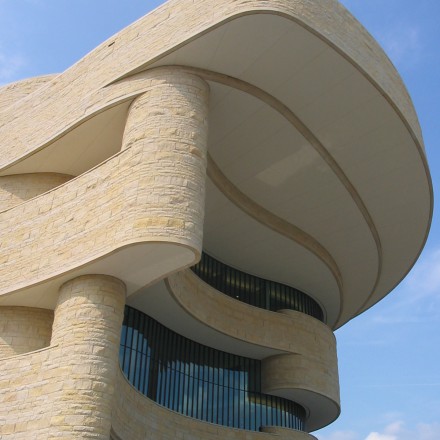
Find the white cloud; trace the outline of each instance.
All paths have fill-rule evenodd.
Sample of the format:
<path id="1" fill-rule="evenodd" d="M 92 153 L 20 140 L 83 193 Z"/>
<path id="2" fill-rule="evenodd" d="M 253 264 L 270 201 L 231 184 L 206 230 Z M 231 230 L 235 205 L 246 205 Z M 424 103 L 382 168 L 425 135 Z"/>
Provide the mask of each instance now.
<path id="1" fill-rule="evenodd" d="M 424 424 L 422 423 L 418 424 L 414 427 L 408 429 L 402 421 L 397 421 L 386 426 L 382 432 L 371 432 L 364 440 L 436 440 L 440 439 L 440 423 Z"/>
<path id="2" fill-rule="evenodd" d="M 365 437 L 353 431 L 335 431 L 335 432 L 323 435 L 323 434 L 318 435 L 319 440 L 440 440 L 440 423 L 420 423 L 413 426 L 407 427 L 403 421 L 397 420 L 390 423 L 380 430 L 371 432 Z"/>
<path id="3" fill-rule="evenodd" d="M 399 440 L 398 436 L 402 431 L 403 426 L 403 422 L 399 421 L 396 421 L 386 426 L 383 433 L 373 432 L 368 435 L 365 440 Z"/>
<path id="4" fill-rule="evenodd" d="M 376 432 L 372 432 L 367 436 L 365 440 L 397 440 L 397 437 L 393 435 L 381 434 Z"/>

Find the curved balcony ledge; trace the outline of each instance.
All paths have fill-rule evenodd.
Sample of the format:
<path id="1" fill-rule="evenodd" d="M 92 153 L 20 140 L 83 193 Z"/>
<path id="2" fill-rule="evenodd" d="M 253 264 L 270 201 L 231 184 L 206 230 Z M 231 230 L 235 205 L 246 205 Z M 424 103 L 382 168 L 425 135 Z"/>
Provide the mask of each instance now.
<path id="1" fill-rule="evenodd" d="M 174 204 L 168 203 L 167 196 L 157 200 L 152 195 L 152 187 L 155 174 L 150 168 L 151 160 L 145 160 L 143 150 L 130 148 L 111 158 L 99 166 L 55 189 L 1 213 L 0 220 L 2 239 L 0 278 L 1 282 L 0 305 L 23 305 L 52 308 L 57 295 L 57 288 L 66 278 L 87 273 L 101 273 L 115 276 L 126 282 L 129 293 L 173 271 L 181 269 L 195 263 L 200 256 L 201 238 L 200 213 L 193 208 L 201 202 L 197 190 L 188 189 L 183 179 L 181 187 L 174 182 Z M 203 170 L 198 168 L 200 159 L 187 160 L 188 168 L 195 167 L 191 180 L 203 175 Z M 195 204 L 191 207 L 188 201 L 192 196 Z M 164 181 L 157 183 L 159 185 L 171 184 Z M 153 167 L 158 171 L 156 162 Z M 180 198 L 181 204 L 175 203 Z"/>
<path id="2" fill-rule="evenodd" d="M 312 431 L 322 428 L 337 419 L 340 413 L 340 402 L 337 363 L 330 364 L 323 353 L 321 360 L 309 358 L 299 354 L 287 354 L 268 357 L 262 361 L 262 389 L 265 393 L 274 395 L 298 402 L 307 410 L 306 431 Z"/>
<path id="3" fill-rule="evenodd" d="M 287 440 L 312 440 L 316 438 L 304 432 L 286 429 L 263 428 L 263 432 L 256 432 L 230 428 L 201 421 L 176 413 L 157 404 L 140 393 L 128 382 L 121 370 L 118 370 L 115 391 L 115 397 L 112 412 L 112 435 L 115 440 L 143 440 L 147 438 L 177 438 L 183 434 L 195 440 L 212 440 L 220 438 L 227 438 L 233 440 L 268 440 L 272 439 Z M 127 424 L 127 420 L 132 421 Z"/>
<path id="4" fill-rule="evenodd" d="M 74 176 L 55 173 L 32 173 L 30 174 L 17 174 L 4 176 L 0 176 L 0 212 L 7 210 L 24 202 L 32 198 L 36 197 L 57 187 L 72 179 Z"/>
<path id="5" fill-rule="evenodd" d="M 174 298 L 186 312 L 207 326 L 221 333 L 249 343 L 290 353 L 270 356 L 262 360 L 262 385 L 265 393 L 287 398 L 300 404 L 308 410 L 307 430 L 313 431 L 327 425 L 336 419 L 340 413 L 339 386 L 335 337 L 329 328 L 318 320 L 302 313 L 290 310 L 284 310 L 280 313 L 263 310 L 237 301 L 219 292 L 201 280 L 189 270 L 171 275 L 166 281 Z"/>
<path id="6" fill-rule="evenodd" d="M 289 315 L 265 310 L 238 301 L 218 291 L 200 279 L 190 270 L 185 270 L 169 276 L 166 280 L 169 289 L 176 302 L 191 316 L 206 326 L 228 336 L 253 344 L 285 352 L 306 354 L 311 357 L 319 357 L 323 352 L 330 358 L 330 362 L 336 362 L 336 340 L 330 328 L 318 320 L 302 313 L 294 311 L 289 311 Z"/>

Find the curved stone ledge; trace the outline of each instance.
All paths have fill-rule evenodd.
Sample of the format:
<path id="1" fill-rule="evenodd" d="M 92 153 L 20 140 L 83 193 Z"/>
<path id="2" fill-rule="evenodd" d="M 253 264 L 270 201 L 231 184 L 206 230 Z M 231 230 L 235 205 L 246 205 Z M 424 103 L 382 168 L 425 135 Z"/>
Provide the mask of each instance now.
<path id="1" fill-rule="evenodd" d="M 289 435 L 286 428 L 271 426 L 269 427 L 262 427 L 262 432 L 278 435 L 277 436 Z M 305 434 L 304 439 L 312 439 L 317 440 L 317 438 L 312 435 L 308 434 Z M 298 435 L 298 439 L 301 439 L 300 435 L 299 437 Z"/>
<path id="2" fill-rule="evenodd" d="M 6 85 L 0 88 L 0 112 L 4 111 L 10 106 L 34 92 L 46 84 L 53 79 L 57 75 L 43 75 L 45 76 L 40 76 L 26 79 L 12 83 Z"/>
<path id="3" fill-rule="evenodd" d="M 289 353 L 272 356 L 262 360 L 262 389 L 264 393 L 287 398 L 300 404 L 308 410 L 307 430 L 315 430 L 327 425 L 338 417 L 340 410 L 339 387 L 336 348 L 336 343 L 333 333 L 326 325 L 307 315 L 291 310 L 284 310 L 280 313 L 271 312 L 247 305 L 222 294 L 201 280 L 188 270 L 173 275 L 167 278 L 167 283 L 172 294 L 181 307 L 192 316 L 207 326 L 228 336 L 253 344 L 267 347 Z"/>
<path id="4" fill-rule="evenodd" d="M 243 0 L 201 0 L 197 2 L 170 1 L 119 33 L 101 45 L 64 73 L 56 77 L 47 87 L 33 94 L 33 100 L 17 102 L 10 111 L 0 115 L 0 135 L 3 141 L 0 151 L 2 159 L 1 168 L 8 166 L 18 158 L 34 152 L 64 133 L 77 122 L 84 119 L 89 110 L 90 98 L 106 85 L 132 73 L 143 69 L 172 50 L 222 24 L 245 15 L 260 13 L 283 16 L 298 23 L 323 39 L 353 63 L 380 91 L 401 115 L 419 146 L 424 161 L 421 132 L 413 106 L 406 90 L 394 67 L 382 50 L 367 31 L 352 17 L 344 7 L 334 0 L 321 0 L 317 2 L 293 2 L 285 0 L 273 0 L 269 3 Z M 209 14 L 200 15 L 200 10 L 207 10 Z M 86 102 L 82 100 L 83 95 L 88 97 Z M 334 12 L 328 15 L 329 8 Z M 14 150 L 8 147 L 14 144 Z"/>
<path id="5" fill-rule="evenodd" d="M 191 74 L 189 83 L 187 75 L 164 75 L 155 71 L 148 80 L 147 94 L 143 102 L 141 115 L 145 118 L 147 102 L 153 112 L 159 99 L 162 106 L 169 102 L 169 108 L 162 107 L 161 117 L 155 118 L 154 125 L 142 124 L 142 135 L 137 131 L 129 132 L 132 124 L 139 128 L 139 116 L 128 119 L 124 150 L 88 172 L 47 193 L 0 213 L 2 241 L 0 277 L 1 285 L 0 294 L 10 293 L 64 274 L 133 245 L 149 246 L 142 257 L 134 252 L 125 255 L 107 266 L 104 273 L 117 276 L 126 282 L 130 293 L 151 282 L 194 263 L 200 256 L 203 230 L 206 157 L 206 137 L 207 87 L 203 90 Z M 172 245 L 175 249 L 163 256 L 164 264 L 157 258 L 165 244 Z M 172 107 L 177 99 L 184 112 L 180 114 Z M 156 141 L 152 143 L 142 137 L 152 136 Z M 174 116 L 174 125 L 170 126 L 170 121 Z M 185 131 L 186 138 L 179 137 Z"/>
<path id="6" fill-rule="evenodd" d="M 338 374 L 336 360 L 333 364 L 327 361 L 323 355 L 321 359 L 310 357 L 306 354 L 286 354 L 268 357 L 262 361 L 262 389 L 264 393 L 286 398 L 297 402 L 307 409 L 308 415 L 306 422 L 306 430 L 311 431 L 322 428 L 337 419 L 340 413 L 340 406 Z"/>
<path id="7" fill-rule="evenodd" d="M 25 307 L 0 307 L 0 359 L 41 349 L 48 346 L 51 338 L 53 318 L 53 311 L 44 309 Z"/>
<path id="8" fill-rule="evenodd" d="M 263 428 L 264 432 L 257 432 L 235 429 L 200 421 L 174 412 L 160 406 L 144 396 L 128 383 L 120 369 L 117 376 L 115 395 L 112 412 L 112 437 L 116 440 L 174 440 L 179 437 L 190 438 L 194 440 L 212 440 L 220 438 L 225 438 L 237 440 L 268 440 L 272 439 L 287 440 L 312 440 L 316 438 L 303 432 L 287 429 L 281 429 Z"/>
<path id="9" fill-rule="evenodd" d="M 166 280 L 169 290 L 179 305 L 191 316 L 205 325 L 225 335 L 253 344 L 291 353 L 306 353 L 312 357 L 325 356 L 331 364 L 336 362 L 336 340 L 330 328 L 315 318 L 296 311 L 289 311 L 289 315 L 273 312 L 255 307 L 236 300 L 216 290 L 200 279 L 191 270 L 185 270 L 169 276 Z"/>
<path id="10" fill-rule="evenodd" d="M 34 173 L 30 174 L 20 174 L 16 175 L 0 176 L 0 212 L 9 209 L 25 201 L 44 193 L 65 183 L 74 177 L 73 176 L 55 173 Z"/>
<path id="11" fill-rule="evenodd" d="M 131 244 L 154 242 L 165 242 L 188 246 L 196 252 L 201 243 L 200 228 L 194 229 L 194 224 L 201 223 L 192 216 L 187 217 L 185 212 L 167 212 L 168 200 L 165 194 L 162 201 L 163 213 L 152 214 L 149 208 L 152 176 L 146 161 L 142 160 L 142 150 L 134 151 L 129 149 L 89 172 L 48 193 L 1 213 L 0 218 L 3 245 L 0 257 L 2 264 L 0 268 L 1 294 L 12 292 L 46 280 L 74 269 Z"/>

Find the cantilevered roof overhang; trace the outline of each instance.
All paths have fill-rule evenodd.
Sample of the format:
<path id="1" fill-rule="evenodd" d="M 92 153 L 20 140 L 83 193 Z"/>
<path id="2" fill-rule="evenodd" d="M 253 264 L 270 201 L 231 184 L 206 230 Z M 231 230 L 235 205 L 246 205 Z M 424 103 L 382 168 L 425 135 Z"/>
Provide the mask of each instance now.
<path id="1" fill-rule="evenodd" d="M 337 328 L 387 295 L 413 266 L 426 240 L 432 216 L 432 186 L 416 114 L 404 85 L 388 58 L 363 27 L 335 0 L 301 1 L 174 0 L 170 1 L 111 38 L 65 72 L 14 105 L 12 110 L 0 112 L 1 174 L 48 171 L 78 175 L 119 150 L 128 105 L 140 91 L 124 88 L 126 83 L 135 84 L 143 71 L 166 66 L 196 73 L 208 81 L 211 89 L 208 176 L 204 244 L 206 251 L 240 270 L 300 288 L 318 301 L 324 308 L 328 325 Z M 105 142 L 100 142 L 97 133 L 107 132 Z"/>

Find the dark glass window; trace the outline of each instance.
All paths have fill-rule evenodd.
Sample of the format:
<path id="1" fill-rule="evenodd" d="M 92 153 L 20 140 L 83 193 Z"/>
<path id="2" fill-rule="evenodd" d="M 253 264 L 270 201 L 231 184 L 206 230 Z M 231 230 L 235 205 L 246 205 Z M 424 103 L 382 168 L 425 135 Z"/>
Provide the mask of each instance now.
<path id="1" fill-rule="evenodd" d="M 257 307 L 273 311 L 277 311 L 281 309 L 289 309 L 298 311 L 309 315 L 321 321 L 325 319 L 321 308 L 316 301 L 300 290 L 272 281 L 267 280 L 254 276 L 233 268 L 217 260 L 203 252 L 200 262 L 191 269 L 197 276 L 217 290 L 233 298 Z"/>
<path id="2" fill-rule="evenodd" d="M 220 351 L 197 343 L 175 333 L 136 309 L 126 306 L 120 346 L 120 359 L 122 370 L 132 385 L 149 398 L 170 409 L 191 417 L 226 426 L 257 431 L 260 427 L 273 425 L 300 430 L 304 429 L 305 410 L 293 401 L 261 393 L 261 361 Z"/>

